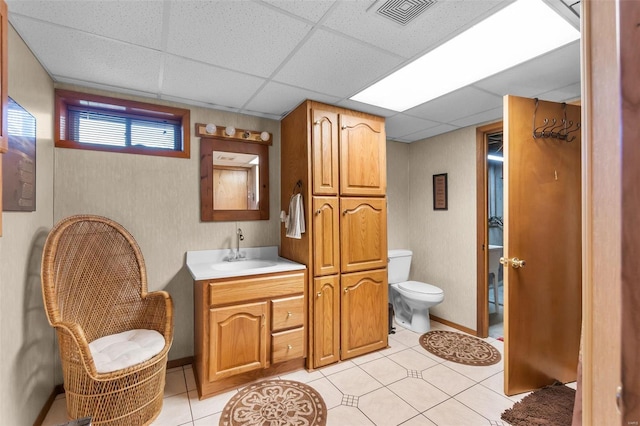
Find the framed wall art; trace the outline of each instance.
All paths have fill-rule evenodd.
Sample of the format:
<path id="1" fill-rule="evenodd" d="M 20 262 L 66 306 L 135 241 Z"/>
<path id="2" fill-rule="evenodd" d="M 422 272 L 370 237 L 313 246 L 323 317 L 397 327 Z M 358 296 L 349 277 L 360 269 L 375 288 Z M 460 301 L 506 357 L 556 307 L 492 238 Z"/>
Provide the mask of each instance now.
<path id="1" fill-rule="evenodd" d="M 447 172 L 442 174 L 437 174 L 433 175 L 433 210 L 448 210 L 448 193 Z"/>

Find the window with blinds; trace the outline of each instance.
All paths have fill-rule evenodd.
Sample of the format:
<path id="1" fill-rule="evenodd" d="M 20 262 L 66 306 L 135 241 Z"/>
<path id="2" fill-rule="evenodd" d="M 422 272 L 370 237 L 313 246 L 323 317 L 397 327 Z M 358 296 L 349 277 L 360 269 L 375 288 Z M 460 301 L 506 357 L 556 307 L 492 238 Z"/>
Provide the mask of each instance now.
<path id="1" fill-rule="evenodd" d="M 189 158 L 189 110 L 103 97 L 81 93 L 56 90 L 56 117 L 58 128 L 56 132 L 56 147 L 84 149 Z"/>

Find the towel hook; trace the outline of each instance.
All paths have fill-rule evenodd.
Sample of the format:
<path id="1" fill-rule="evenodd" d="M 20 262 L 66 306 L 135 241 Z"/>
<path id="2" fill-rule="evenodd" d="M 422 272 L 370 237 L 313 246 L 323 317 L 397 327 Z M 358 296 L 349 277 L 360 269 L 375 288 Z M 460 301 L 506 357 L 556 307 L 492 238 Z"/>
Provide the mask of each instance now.
<path id="1" fill-rule="evenodd" d="M 292 195 L 296 194 L 296 191 L 300 192 L 302 187 L 302 181 L 300 180 L 298 180 L 294 186 L 294 187 L 292 191 Z"/>

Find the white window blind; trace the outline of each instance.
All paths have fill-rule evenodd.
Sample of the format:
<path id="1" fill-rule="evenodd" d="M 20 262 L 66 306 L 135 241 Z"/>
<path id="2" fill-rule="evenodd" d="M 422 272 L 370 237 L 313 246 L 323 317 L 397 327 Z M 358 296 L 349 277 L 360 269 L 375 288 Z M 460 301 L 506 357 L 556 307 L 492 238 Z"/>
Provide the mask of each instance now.
<path id="1" fill-rule="evenodd" d="M 181 122 L 172 120 L 163 120 L 146 117 L 142 117 L 129 114 L 108 112 L 97 109 L 81 108 L 73 106 L 68 106 L 68 136 L 71 140 L 81 143 L 117 147 L 145 147 L 178 151 L 182 151 Z"/>

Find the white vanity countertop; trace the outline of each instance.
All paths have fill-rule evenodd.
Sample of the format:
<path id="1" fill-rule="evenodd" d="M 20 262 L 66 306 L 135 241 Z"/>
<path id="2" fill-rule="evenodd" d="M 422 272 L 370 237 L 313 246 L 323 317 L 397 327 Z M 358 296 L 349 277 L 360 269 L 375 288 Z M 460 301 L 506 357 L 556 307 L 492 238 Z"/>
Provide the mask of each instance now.
<path id="1" fill-rule="evenodd" d="M 195 281 L 201 280 L 243 276 L 300 270 L 306 269 L 305 265 L 278 256 L 278 249 L 276 245 L 267 247 L 243 248 L 239 251 L 245 256 L 245 260 L 234 261 L 230 262 L 227 259 L 234 254 L 235 250 L 227 249 L 192 251 L 187 252 L 186 265 Z"/>

